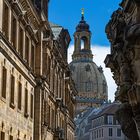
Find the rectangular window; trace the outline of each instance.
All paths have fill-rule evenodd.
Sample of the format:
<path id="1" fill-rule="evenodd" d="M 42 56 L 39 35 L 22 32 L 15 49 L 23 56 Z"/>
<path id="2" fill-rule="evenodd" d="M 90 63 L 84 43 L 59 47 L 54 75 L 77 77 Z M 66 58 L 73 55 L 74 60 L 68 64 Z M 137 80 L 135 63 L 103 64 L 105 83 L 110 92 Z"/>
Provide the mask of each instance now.
<path id="1" fill-rule="evenodd" d="M 99 136 L 99 132 L 98 134 L 99 131 L 97 129 L 97 139 Z"/>
<path id="2" fill-rule="evenodd" d="M 10 102 L 13 106 L 14 104 L 14 98 L 15 86 L 15 78 L 11 73 L 11 91 Z"/>
<path id="3" fill-rule="evenodd" d="M 7 75 L 7 70 L 3 65 L 2 76 L 2 97 L 6 99 L 6 89 Z"/>
<path id="4" fill-rule="evenodd" d="M 52 128 L 55 128 L 55 121 L 54 123 L 55 119 L 54 120 L 55 117 L 55 112 L 53 108 L 52 110 Z"/>
<path id="5" fill-rule="evenodd" d="M 119 123 L 116 119 L 116 125 L 119 125 Z"/>
<path id="6" fill-rule="evenodd" d="M 109 136 L 113 136 L 113 132 L 112 128 L 109 128 Z"/>
<path id="7" fill-rule="evenodd" d="M 23 56 L 23 37 L 24 35 L 23 30 L 20 26 L 19 28 L 18 41 L 18 51 L 21 56 L 22 58 Z"/>
<path id="8" fill-rule="evenodd" d="M 120 137 L 121 137 L 121 129 L 118 128 L 117 131 L 117 136 Z"/>
<path id="9" fill-rule="evenodd" d="M 97 136 L 96 135 L 96 131 L 95 129 L 94 136 L 95 134 L 95 140 Z"/>
<path id="10" fill-rule="evenodd" d="M 25 58 L 28 63 L 29 61 L 29 39 L 26 34 L 25 39 Z"/>
<path id="11" fill-rule="evenodd" d="M 31 49 L 31 66 L 34 71 L 35 58 L 35 48 L 32 44 Z"/>
<path id="12" fill-rule="evenodd" d="M 18 109 L 21 110 L 22 98 L 22 86 L 21 82 L 18 82 Z"/>
<path id="13" fill-rule="evenodd" d="M 25 89 L 25 112 L 24 110 L 25 114 L 24 113 L 25 117 L 28 117 L 28 91 L 26 87 Z"/>
<path id="14" fill-rule="evenodd" d="M 13 136 L 10 135 L 9 138 L 9 140 L 13 140 Z"/>
<path id="15" fill-rule="evenodd" d="M 113 123 L 113 116 L 111 115 L 106 116 L 108 117 L 108 124 L 112 125 Z"/>
<path id="16" fill-rule="evenodd" d="M 101 136 L 101 129 L 99 129 L 99 139 Z"/>
<path id="17" fill-rule="evenodd" d="M 102 128 L 102 138 L 104 135 L 104 130 Z"/>
<path id="18" fill-rule="evenodd" d="M 17 22 L 13 14 L 11 17 L 11 41 L 13 45 L 14 48 L 16 48 L 16 42 L 17 36 L 16 38 L 17 34 Z"/>
<path id="19" fill-rule="evenodd" d="M 31 107 L 30 111 L 31 115 L 30 113 L 31 118 L 33 118 L 33 95 L 31 93 L 31 100 L 30 104 L 31 103 L 30 107 Z"/>
<path id="20" fill-rule="evenodd" d="M 51 120 L 50 119 L 50 105 L 48 105 L 47 110 L 47 116 L 48 126 L 50 127 Z"/>
<path id="21" fill-rule="evenodd" d="M 5 133 L 3 132 L 1 132 L 1 140 L 5 140 Z"/>
<path id="22" fill-rule="evenodd" d="M 44 123 L 46 126 L 48 121 L 47 118 L 48 120 L 47 115 L 47 108 L 48 106 L 47 101 L 44 101 Z"/>
<path id="23" fill-rule="evenodd" d="M 90 81 L 86 82 L 85 83 L 85 89 L 88 93 L 89 92 L 92 90 L 92 82 Z"/>
<path id="24" fill-rule="evenodd" d="M 3 16 L 2 29 L 6 37 L 8 38 L 8 33 L 9 27 L 8 23 L 9 25 L 9 9 L 5 2 L 3 4 Z"/>

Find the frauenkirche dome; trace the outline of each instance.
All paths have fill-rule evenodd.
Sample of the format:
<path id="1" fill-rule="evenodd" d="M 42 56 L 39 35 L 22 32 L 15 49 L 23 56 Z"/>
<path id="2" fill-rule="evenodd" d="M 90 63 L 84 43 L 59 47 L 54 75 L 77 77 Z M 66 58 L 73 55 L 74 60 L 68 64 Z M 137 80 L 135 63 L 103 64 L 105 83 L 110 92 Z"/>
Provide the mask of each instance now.
<path id="1" fill-rule="evenodd" d="M 74 34 L 74 40 L 75 42 L 74 47 L 74 51 L 72 57 L 72 62 L 69 64 L 72 75 L 72 77 L 75 83 L 76 88 L 78 92 L 78 96 L 76 97 L 77 105 L 77 110 L 79 111 L 89 106 L 94 106 L 102 104 L 103 102 L 107 100 L 108 94 L 107 83 L 105 77 L 103 73 L 103 70 L 101 66 L 99 68 L 93 61 L 93 55 L 90 47 L 91 33 L 89 29 L 89 26 L 84 19 L 84 14 L 82 14 L 81 20 L 77 26 L 76 28 L 76 32 Z M 83 49 L 82 46 L 82 42 L 83 44 Z"/>

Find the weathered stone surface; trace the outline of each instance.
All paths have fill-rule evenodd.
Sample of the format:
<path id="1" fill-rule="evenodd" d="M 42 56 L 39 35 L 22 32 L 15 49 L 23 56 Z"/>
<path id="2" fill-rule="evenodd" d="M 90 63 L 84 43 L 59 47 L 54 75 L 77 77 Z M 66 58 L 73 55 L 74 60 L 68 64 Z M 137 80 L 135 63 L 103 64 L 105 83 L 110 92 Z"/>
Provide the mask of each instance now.
<path id="1" fill-rule="evenodd" d="M 140 19 L 139 17 L 140 13 L 139 8 L 140 10 L 140 5 L 138 0 L 123 0 L 121 4 L 120 3 L 121 8 L 120 8 L 113 13 L 111 18 L 109 22 L 106 27 L 106 33 L 109 40 L 111 44 L 111 55 L 108 55 L 105 60 L 106 66 L 111 68 L 111 72 L 112 71 L 114 76 L 113 76 L 115 81 L 118 86 L 116 93 L 116 100 L 118 100 L 122 102 L 122 106 L 118 112 L 117 111 L 118 121 L 119 119 L 121 124 L 124 132 L 130 139 L 139 139 L 140 137 L 140 132 L 139 128 L 140 122 L 139 118 L 140 112 L 140 105 L 139 107 L 140 99 L 139 94 L 140 90 L 139 85 L 140 87 L 140 70 L 139 72 L 140 66 L 140 43 L 139 39 L 140 35 Z M 130 132 L 132 132 L 131 134 L 130 136 Z M 132 124 L 132 127 L 128 127 L 131 126 Z"/>
<path id="2" fill-rule="evenodd" d="M 70 74 L 70 70 L 67 61 L 67 50 L 70 40 L 70 36 L 68 30 L 60 26 L 49 23 L 48 18 L 48 4 L 49 0 L 21 0 L 17 1 L 13 0 L 0 0 L 0 139 L 3 140 L 15 139 L 40 140 L 74 140 L 74 132 L 75 126 L 73 121 L 74 117 L 75 103 L 74 97 L 76 96 L 77 92 Z M 55 33 L 56 30 L 57 36 Z"/>

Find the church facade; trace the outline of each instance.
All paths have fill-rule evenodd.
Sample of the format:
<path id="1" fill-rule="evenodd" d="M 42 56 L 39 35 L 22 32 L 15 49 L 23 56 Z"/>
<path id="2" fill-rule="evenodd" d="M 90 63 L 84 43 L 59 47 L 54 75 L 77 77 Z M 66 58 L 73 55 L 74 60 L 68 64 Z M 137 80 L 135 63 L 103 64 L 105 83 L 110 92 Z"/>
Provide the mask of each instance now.
<path id="1" fill-rule="evenodd" d="M 108 96 L 108 92 L 107 85 L 105 77 L 103 73 L 103 70 L 101 66 L 99 67 L 94 63 L 93 59 L 93 55 L 91 49 L 91 32 L 89 26 L 86 22 L 84 18 L 84 12 L 82 11 L 81 19 L 79 23 L 76 27 L 76 30 L 74 34 L 74 51 L 72 57 L 72 62 L 68 65 L 70 65 L 70 69 L 72 73 L 72 77 L 75 83 L 76 88 L 78 92 L 78 96 L 76 96 L 76 114 L 81 112 L 85 110 L 86 108 L 91 107 L 95 107 L 99 106 L 104 103 L 103 102 L 107 101 Z"/>
<path id="2" fill-rule="evenodd" d="M 3 140 L 43 140 L 74 140 L 74 123 L 73 121 L 74 115 L 76 90 L 72 79 L 71 78 L 70 71 L 67 62 L 67 49 L 70 41 L 70 37 L 68 31 L 62 27 L 57 25 L 52 25 L 48 20 L 48 0 L 40 0 L 42 1 L 34 0 L 1 0 L 0 3 L 0 139 Z M 55 35 L 55 30 L 59 30 L 59 34 Z M 58 39 L 57 35 L 61 38 Z"/>
<path id="3" fill-rule="evenodd" d="M 105 62 L 106 66 L 110 68 L 113 73 L 113 77 L 116 82 L 118 86 L 116 93 L 116 100 L 120 101 L 122 103 L 120 107 L 116 113 L 117 118 L 120 124 L 121 124 L 122 130 L 127 137 L 131 140 L 139 140 L 140 138 L 140 83 L 140 30 L 140 1 L 136 0 L 123 0 L 120 4 L 120 8 L 113 13 L 109 22 L 106 27 L 106 33 L 111 45 L 111 54 L 108 54 L 105 60 Z"/>

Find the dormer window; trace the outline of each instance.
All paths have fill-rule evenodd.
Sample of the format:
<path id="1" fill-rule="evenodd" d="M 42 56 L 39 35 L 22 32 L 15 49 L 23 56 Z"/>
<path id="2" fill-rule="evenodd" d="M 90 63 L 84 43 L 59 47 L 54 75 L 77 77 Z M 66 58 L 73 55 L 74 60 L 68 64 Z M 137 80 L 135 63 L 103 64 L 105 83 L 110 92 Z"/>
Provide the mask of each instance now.
<path id="1" fill-rule="evenodd" d="M 112 115 L 108 115 L 107 118 L 109 126 L 110 125 L 114 124 L 113 123 L 113 116 Z"/>

